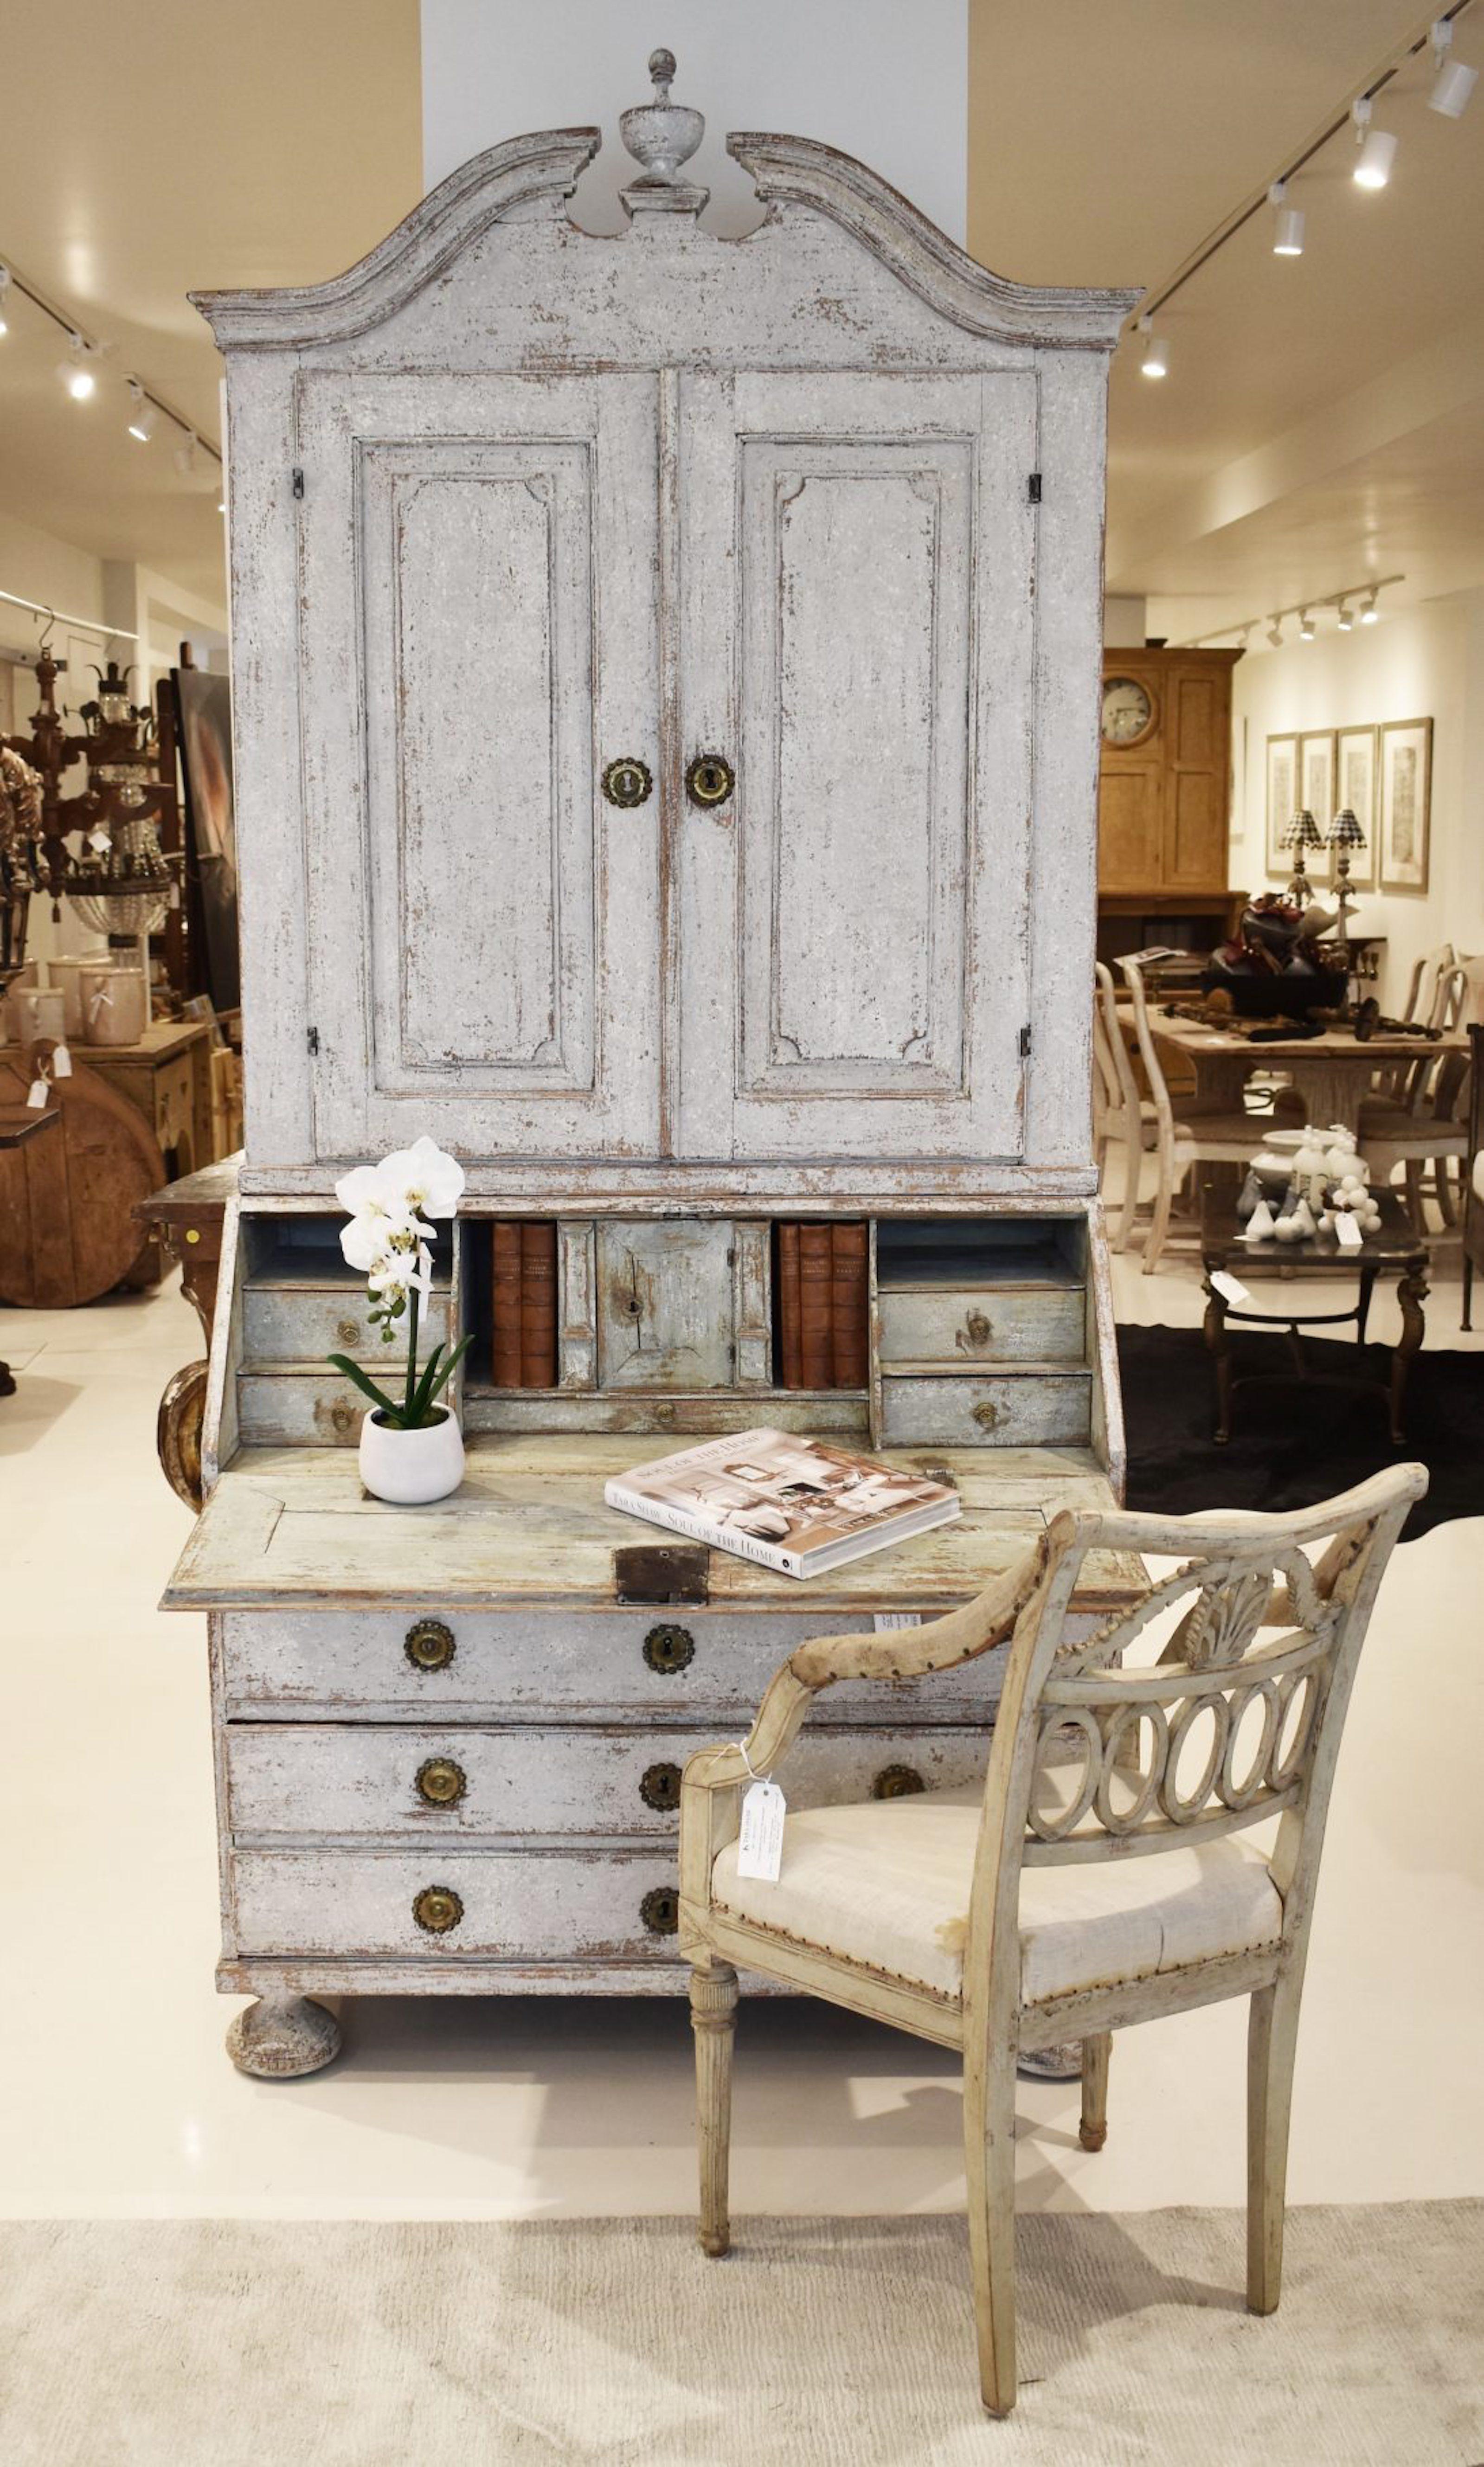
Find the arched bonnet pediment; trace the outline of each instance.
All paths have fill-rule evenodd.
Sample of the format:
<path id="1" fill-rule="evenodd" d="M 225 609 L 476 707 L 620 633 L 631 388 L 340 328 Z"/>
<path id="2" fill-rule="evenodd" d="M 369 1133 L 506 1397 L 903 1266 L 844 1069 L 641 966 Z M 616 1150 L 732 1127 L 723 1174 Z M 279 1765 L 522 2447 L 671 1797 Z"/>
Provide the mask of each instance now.
<path id="1" fill-rule="evenodd" d="M 646 170 L 621 193 L 631 228 L 619 237 L 586 234 L 568 217 L 567 203 L 602 143 L 597 127 L 558 128 L 512 138 L 474 157 L 434 189 L 376 248 L 345 273 L 316 285 L 191 293 L 223 350 L 292 350 L 352 340 L 387 323 L 447 275 L 496 226 L 557 220 L 566 236 L 603 253 L 697 238 L 701 261 L 718 248 L 748 252 L 784 217 L 831 224 L 947 324 L 986 343 L 1111 351 L 1137 292 L 1029 286 L 1002 279 L 978 263 L 878 174 L 844 153 L 807 138 L 753 132 L 729 134 L 726 148 L 751 175 L 767 215 L 755 232 L 725 242 L 697 229 L 707 192 L 683 178 L 680 166 L 700 139 L 701 115 L 668 103 L 668 78 L 656 84 L 656 103 L 623 115 L 625 141 Z M 690 124 L 668 148 L 654 132 L 667 121 Z"/>

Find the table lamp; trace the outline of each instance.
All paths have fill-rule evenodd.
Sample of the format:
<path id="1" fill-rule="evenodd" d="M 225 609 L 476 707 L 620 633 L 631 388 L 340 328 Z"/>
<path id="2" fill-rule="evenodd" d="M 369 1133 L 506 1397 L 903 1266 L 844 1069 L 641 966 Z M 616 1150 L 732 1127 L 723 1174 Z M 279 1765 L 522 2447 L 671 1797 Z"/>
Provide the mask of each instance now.
<path id="1" fill-rule="evenodd" d="M 1338 902 L 1338 939 L 1342 946 L 1348 946 L 1347 917 L 1355 898 L 1349 881 L 1351 852 L 1363 850 L 1367 844 L 1363 828 L 1354 811 L 1347 807 L 1341 809 L 1334 818 L 1325 836 L 1328 844 L 1337 853 L 1337 888 Z"/>
<path id="2" fill-rule="evenodd" d="M 1312 812 L 1305 807 L 1296 812 L 1282 833 L 1280 846 L 1293 851 L 1293 872 L 1289 887 L 1289 894 L 1302 907 L 1307 905 L 1311 895 L 1311 888 L 1306 871 L 1306 850 L 1319 849 L 1325 844 Z"/>

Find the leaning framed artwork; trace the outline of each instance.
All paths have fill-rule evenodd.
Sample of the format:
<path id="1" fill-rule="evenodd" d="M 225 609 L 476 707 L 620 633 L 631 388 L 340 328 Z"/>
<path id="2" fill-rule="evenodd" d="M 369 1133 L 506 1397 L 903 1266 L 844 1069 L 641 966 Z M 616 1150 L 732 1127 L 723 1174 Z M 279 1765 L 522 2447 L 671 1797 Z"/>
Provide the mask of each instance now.
<path id="1" fill-rule="evenodd" d="M 1376 882 L 1378 829 L 1378 734 L 1375 725 L 1341 728 L 1336 732 L 1335 812 L 1349 808 L 1355 815 L 1364 837 L 1364 846 L 1351 851 L 1349 880 L 1358 889 L 1372 889 Z"/>
<path id="2" fill-rule="evenodd" d="M 1380 728 L 1380 884 L 1383 892 L 1426 892 L 1428 887 L 1431 747 L 1432 722 L 1430 718 L 1385 722 Z"/>
<path id="3" fill-rule="evenodd" d="M 1266 870 L 1270 875 L 1286 874 L 1290 869 L 1288 856 L 1281 844 L 1283 831 L 1292 820 L 1298 803 L 1298 736 L 1290 735 L 1268 736 L 1267 746 Z"/>

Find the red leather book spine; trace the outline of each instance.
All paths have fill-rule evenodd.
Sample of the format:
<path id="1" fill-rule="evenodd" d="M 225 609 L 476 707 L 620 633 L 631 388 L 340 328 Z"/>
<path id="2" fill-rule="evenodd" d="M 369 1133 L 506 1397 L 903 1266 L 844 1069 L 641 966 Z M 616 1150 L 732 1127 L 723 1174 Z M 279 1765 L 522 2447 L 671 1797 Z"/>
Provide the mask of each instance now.
<path id="1" fill-rule="evenodd" d="M 806 1390 L 828 1389 L 834 1384 L 833 1347 L 833 1282 L 832 1228 L 827 1224 L 803 1224 L 798 1227 L 799 1260 L 800 1383 Z"/>
<path id="2" fill-rule="evenodd" d="M 833 1383 L 838 1388 L 865 1389 L 868 1381 L 868 1236 L 866 1224 L 847 1222 L 832 1226 L 833 1293 Z"/>
<path id="3" fill-rule="evenodd" d="M 803 1386 L 801 1360 L 799 1260 L 798 1224 L 780 1221 L 777 1227 L 777 1329 L 779 1357 L 776 1384 L 786 1389 Z"/>
<path id="4" fill-rule="evenodd" d="M 491 1376 L 495 1387 L 515 1389 L 522 1384 L 522 1229 L 518 1223 L 498 1219 L 493 1226 L 492 1324 L 493 1327 Z"/>
<path id="5" fill-rule="evenodd" d="M 556 1229 L 553 1223 L 526 1223 L 522 1227 L 521 1386 L 528 1388 L 549 1388 L 556 1386 Z"/>

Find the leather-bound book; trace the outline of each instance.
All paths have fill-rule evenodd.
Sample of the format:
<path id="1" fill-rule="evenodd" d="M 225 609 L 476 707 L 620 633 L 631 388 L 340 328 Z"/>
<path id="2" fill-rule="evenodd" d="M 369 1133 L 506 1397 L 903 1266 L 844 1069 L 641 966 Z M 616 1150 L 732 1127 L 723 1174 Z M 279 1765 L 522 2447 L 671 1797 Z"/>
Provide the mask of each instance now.
<path id="1" fill-rule="evenodd" d="M 556 1229 L 554 1223 L 525 1223 L 522 1227 L 522 1302 L 521 1386 L 528 1388 L 548 1388 L 556 1386 L 557 1352 L 556 1334 Z"/>
<path id="2" fill-rule="evenodd" d="M 807 1390 L 829 1389 L 834 1383 L 833 1351 L 833 1272 L 832 1229 L 828 1224 L 801 1224 L 798 1228 L 799 1266 L 800 1385 Z"/>
<path id="3" fill-rule="evenodd" d="M 515 1389 L 522 1384 L 522 1228 L 518 1222 L 498 1219 L 493 1226 L 492 1324 L 493 1327 L 491 1376 L 495 1387 Z"/>
<path id="4" fill-rule="evenodd" d="M 777 1321 L 778 1359 L 776 1384 L 787 1389 L 802 1387 L 798 1224 L 780 1221 L 777 1226 Z"/>
<path id="5" fill-rule="evenodd" d="M 833 1384 L 838 1388 L 865 1389 L 868 1382 L 868 1230 L 866 1222 L 842 1222 L 831 1227 L 833 1273 Z"/>

